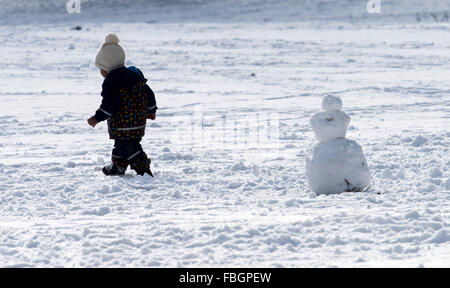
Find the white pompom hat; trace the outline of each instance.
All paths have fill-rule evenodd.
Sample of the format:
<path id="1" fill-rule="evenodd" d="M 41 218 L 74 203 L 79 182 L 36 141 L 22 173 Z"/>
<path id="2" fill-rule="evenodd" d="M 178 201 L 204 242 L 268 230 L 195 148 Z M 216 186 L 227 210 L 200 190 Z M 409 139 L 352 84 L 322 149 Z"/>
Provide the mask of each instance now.
<path id="1" fill-rule="evenodd" d="M 109 73 L 111 71 L 117 68 L 124 66 L 125 58 L 125 53 L 122 47 L 118 44 L 120 41 L 117 35 L 113 33 L 109 33 L 105 38 L 105 43 L 101 47 L 96 57 L 95 61 L 95 65 L 99 68 Z"/>

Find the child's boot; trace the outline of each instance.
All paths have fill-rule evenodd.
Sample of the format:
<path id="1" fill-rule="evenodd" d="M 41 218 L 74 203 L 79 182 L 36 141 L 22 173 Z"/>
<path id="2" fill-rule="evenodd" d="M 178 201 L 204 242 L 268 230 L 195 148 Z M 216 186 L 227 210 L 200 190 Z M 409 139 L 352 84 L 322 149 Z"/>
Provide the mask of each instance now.
<path id="1" fill-rule="evenodd" d="M 129 161 L 132 169 L 136 171 L 137 174 L 142 176 L 146 173 L 150 175 L 152 177 L 154 177 L 150 169 L 151 159 L 147 157 L 146 153 L 142 151 L 137 155 L 130 160 Z"/>
<path id="2" fill-rule="evenodd" d="M 112 157 L 112 162 L 110 165 L 103 167 L 102 171 L 105 175 L 109 176 L 124 175 L 128 166 L 128 162 L 124 159 Z"/>

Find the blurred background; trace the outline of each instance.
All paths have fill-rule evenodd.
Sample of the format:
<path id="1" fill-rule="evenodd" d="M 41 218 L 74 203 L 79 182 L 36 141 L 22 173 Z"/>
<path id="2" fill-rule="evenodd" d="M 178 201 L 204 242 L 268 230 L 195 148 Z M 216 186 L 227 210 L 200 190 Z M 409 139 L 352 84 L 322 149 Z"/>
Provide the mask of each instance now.
<path id="1" fill-rule="evenodd" d="M 0 0 L 0 6 L 1 22 L 11 22 L 15 23 L 53 21 L 64 19 L 70 19 L 76 21 L 112 21 L 155 22 L 159 23 L 178 21 L 192 22 L 219 21 L 331 21 L 360 22 L 372 21 L 388 23 L 397 22 L 409 23 L 414 22 L 447 22 L 450 9 L 450 1 L 434 0 L 425 1 L 417 0 L 380 0 L 381 14 L 373 14 L 367 13 L 367 6 L 368 0 L 330 0 L 326 1 L 304 0 L 123 0 L 81 0 L 81 15 L 69 15 L 66 11 L 67 0 Z"/>

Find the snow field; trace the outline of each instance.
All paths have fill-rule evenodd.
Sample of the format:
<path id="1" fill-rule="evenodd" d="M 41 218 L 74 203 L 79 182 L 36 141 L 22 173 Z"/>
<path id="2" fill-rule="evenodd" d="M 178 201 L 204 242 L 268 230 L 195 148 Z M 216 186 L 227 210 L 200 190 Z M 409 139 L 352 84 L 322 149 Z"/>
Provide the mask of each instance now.
<path id="1" fill-rule="evenodd" d="M 126 23 L 84 24 L 81 31 L 72 30 L 72 22 L 56 24 L 1 26 L 0 39 L 7 39 L 0 47 L 3 66 L 0 70 L 0 184 L 0 265 L 4 267 L 51 266 L 78 267 L 116 266 L 185 267 L 238 266 L 275 267 L 330 266 L 448 266 L 449 252 L 450 126 L 448 32 L 450 28 L 444 24 L 343 27 L 297 23 L 196 23 L 186 24 Z M 93 58 L 105 34 L 111 30 L 118 34 L 127 53 L 128 65 L 135 65 L 143 70 L 156 94 L 160 108 L 143 141 L 144 148 L 152 159 L 156 178 L 136 177 L 131 171 L 123 178 L 105 178 L 99 170 L 109 161 L 111 146 L 104 123 L 94 130 L 85 121 L 98 108 L 101 76 L 93 66 Z M 345 111 L 353 118 L 346 137 L 357 140 L 363 148 L 372 174 L 372 189 L 365 193 L 348 193 L 326 196 L 313 194 L 306 184 L 304 163 L 316 141 L 309 123 L 311 116 L 319 111 L 322 97 L 329 94 L 342 97 Z M 205 149 L 197 149 L 187 142 L 173 142 L 180 125 L 174 125 L 174 116 L 193 117 L 193 108 L 200 104 L 209 121 L 203 128 L 219 134 L 222 128 L 214 119 L 224 116 L 239 119 L 255 113 L 276 113 L 279 117 L 279 149 L 249 151 L 244 145 L 228 147 L 219 141 L 211 141 Z"/>

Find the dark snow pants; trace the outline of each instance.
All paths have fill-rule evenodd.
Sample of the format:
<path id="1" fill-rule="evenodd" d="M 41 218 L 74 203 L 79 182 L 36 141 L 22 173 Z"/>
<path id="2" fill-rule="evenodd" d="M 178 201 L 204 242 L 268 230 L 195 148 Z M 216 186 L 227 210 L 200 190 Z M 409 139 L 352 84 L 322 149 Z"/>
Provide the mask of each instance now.
<path id="1" fill-rule="evenodd" d="M 112 160 L 113 164 L 126 170 L 129 166 L 139 174 L 143 174 L 145 171 L 150 169 L 150 165 L 151 161 L 143 150 L 139 140 L 115 140 L 114 147 L 112 153 Z"/>

